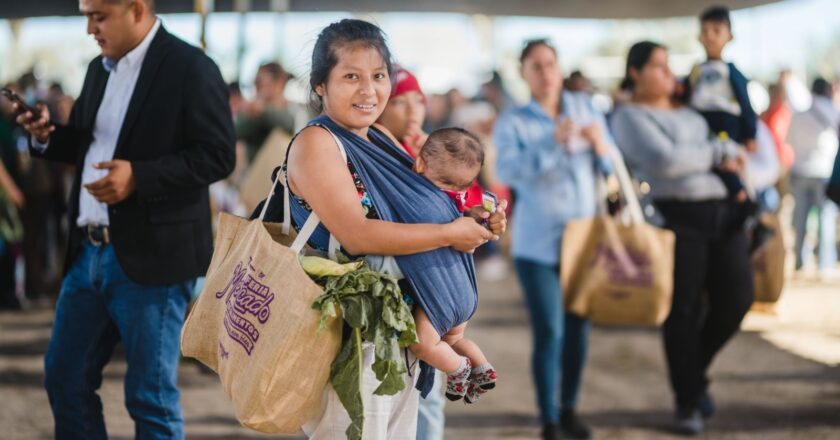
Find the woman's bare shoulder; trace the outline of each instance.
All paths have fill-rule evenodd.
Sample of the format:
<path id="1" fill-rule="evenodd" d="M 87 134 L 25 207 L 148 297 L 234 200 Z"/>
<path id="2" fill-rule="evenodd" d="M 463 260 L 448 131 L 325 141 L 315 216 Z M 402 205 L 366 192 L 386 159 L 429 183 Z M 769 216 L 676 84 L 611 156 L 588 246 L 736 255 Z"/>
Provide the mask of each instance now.
<path id="1" fill-rule="evenodd" d="M 294 146 L 305 146 L 309 149 L 317 146 L 330 145 L 334 145 L 335 141 L 325 127 L 313 126 L 306 127 L 298 133 L 291 145 Z"/>

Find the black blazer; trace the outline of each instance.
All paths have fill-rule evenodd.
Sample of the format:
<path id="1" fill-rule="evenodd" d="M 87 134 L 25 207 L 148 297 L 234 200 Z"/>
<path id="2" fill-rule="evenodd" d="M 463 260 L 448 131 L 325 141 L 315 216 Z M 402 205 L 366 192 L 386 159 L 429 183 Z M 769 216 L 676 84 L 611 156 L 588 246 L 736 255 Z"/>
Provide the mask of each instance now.
<path id="1" fill-rule="evenodd" d="M 143 285 L 159 285 L 183 282 L 205 274 L 212 252 L 212 237 L 208 185 L 229 175 L 235 165 L 235 138 L 226 85 L 216 64 L 200 50 L 171 35 L 161 26 L 148 48 L 117 142 L 114 158 L 131 161 L 137 191 L 125 200 L 108 207 L 112 244 L 121 267 L 131 280 Z M 90 145 L 96 116 L 105 91 L 108 75 L 99 56 L 90 63 L 81 93 L 72 110 L 68 126 L 57 126 L 44 153 L 32 152 L 50 160 L 74 164 L 77 168 L 68 210 L 71 233 L 65 270 L 69 268 L 79 253 L 82 235 L 76 224 L 79 208 L 80 185 L 85 156 Z"/>

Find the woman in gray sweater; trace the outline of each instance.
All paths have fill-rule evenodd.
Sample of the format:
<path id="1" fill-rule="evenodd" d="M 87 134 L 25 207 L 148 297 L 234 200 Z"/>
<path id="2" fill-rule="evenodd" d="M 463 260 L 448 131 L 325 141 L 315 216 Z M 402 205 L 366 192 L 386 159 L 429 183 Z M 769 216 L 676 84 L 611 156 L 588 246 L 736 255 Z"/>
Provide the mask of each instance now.
<path id="1" fill-rule="evenodd" d="M 633 45 L 628 55 L 626 77 L 623 86 L 633 93 L 632 101 L 616 111 L 611 120 L 612 129 L 617 143 L 635 177 L 649 183 L 654 204 L 665 219 L 665 226 L 676 233 L 673 306 L 663 328 L 666 354 L 671 384 L 675 393 L 677 428 L 687 434 L 698 434 L 704 430 L 704 419 L 712 415 L 714 407 L 708 392 L 709 381 L 707 371 L 715 355 L 736 332 L 753 299 L 752 275 L 746 235 L 739 226 L 735 205 L 727 199 L 727 189 L 713 169 L 736 172 L 744 165 L 736 144 L 719 140 L 712 136 L 706 122 L 700 114 L 689 108 L 677 105 L 672 100 L 676 82 L 668 66 L 667 50 L 662 46 L 648 41 Z"/>

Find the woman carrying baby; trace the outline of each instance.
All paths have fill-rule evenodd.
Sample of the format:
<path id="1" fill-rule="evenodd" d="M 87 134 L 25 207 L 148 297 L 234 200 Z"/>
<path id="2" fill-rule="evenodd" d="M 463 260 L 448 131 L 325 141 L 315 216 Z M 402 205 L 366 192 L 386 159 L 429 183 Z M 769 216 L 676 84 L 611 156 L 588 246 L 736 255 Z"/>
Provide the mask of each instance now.
<path id="1" fill-rule="evenodd" d="M 316 213 L 322 222 L 308 243 L 312 246 L 328 252 L 332 235 L 340 244 L 343 252 L 355 256 L 376 255 L 393 256 L 405 277 L 418 308 L 422 308 L 440 337 L 471 317 L 477 304 L 474 270 L 469 252 L 489 240 L 495 239 L 505 230 L 505 218 L 502 212 L 489 217 L 489 229 L 458 212 L 453 201 L 430 181 L 412 170 L 413 162 L 384 129 L 372 127 L 386 106 L 391 90 L 391 57 L 382 32 L 378 27 L 364 21 L 347 19 L 330 25 L 320 33 L 313 52 L 310 83 L 321 114 L 297 135 L 290 146 L 288 160 L 288 184 L 293 196 L 291 214 L 295 226 L 300 228 L 310 213 Z M 379 385 L 370 367 L 374 357 L 372 344 L 364 344 L 364 363 L 362 388 L 365 411 L 364 439 L 415 438 L 418 389 L 428 393 L 433 370 L 426 368 L 418 375 L 412 352 L 406 352 L 409 368 L 405 390 L 393 396 L 374 396 L 373 391 Z M 342 438 L 350 420 L 332 389 L 327 386 L 321 411 L 302 428 L 310 438 L 325 439 Z"/>

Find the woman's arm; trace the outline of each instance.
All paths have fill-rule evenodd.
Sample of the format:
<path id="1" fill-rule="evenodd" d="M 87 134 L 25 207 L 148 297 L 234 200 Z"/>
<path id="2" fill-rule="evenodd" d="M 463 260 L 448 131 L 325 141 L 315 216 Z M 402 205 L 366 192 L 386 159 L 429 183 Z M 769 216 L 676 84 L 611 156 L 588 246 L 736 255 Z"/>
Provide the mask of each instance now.
<path id="1" fill-rule="evenodd" d="M 708 172 L 715 166 L 720 164 L 729 155 L 737 155 L 737 150 L 727 151 L 726 144 L 707 140 L 707 132 L 697 136 L 696 141 L 688 143 L 676 142 L 643 109 L 622 109 L 613 116 L 612 126 L 615 137 L 625 156 L 633 159 L 633 163 L 643 168 L 648 175 L 666 178 L 673 178 Z"/>
<path id="2" fill-rule="evenodd" d="M 517 131 L 518 117 L 510 112 L 501 116 L 497 121 L 493 130 L 493 143 L 497 149 L 496 172 L 499 179 L 508 186 L 513 186 L 538 180 L 547 173 L 553 171 L 566 160 L 566 154 L 555 142 L 548 146 L 530 142 L 523 144 L 520 135 Z"/>
<path id="3" fill-rule="evenodd" d="M 461 251 L 470 252 L 486 241 L 497 237 L 470 218 L 460 218 L 448 224 L 403 224 L 366 218 L 351 176 L 332 136 L 324 129 L 311 127 L 302 131 L 291 145 L 288 167 L 290 189 L 307 201 L 324 225 L 349 253 L 357 255 L 375 254 L 382 255 L 402 255 L 418 253 L 450 246 Z"/>

